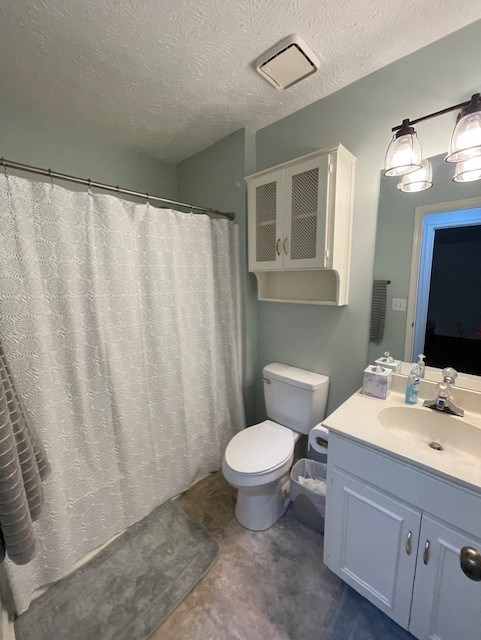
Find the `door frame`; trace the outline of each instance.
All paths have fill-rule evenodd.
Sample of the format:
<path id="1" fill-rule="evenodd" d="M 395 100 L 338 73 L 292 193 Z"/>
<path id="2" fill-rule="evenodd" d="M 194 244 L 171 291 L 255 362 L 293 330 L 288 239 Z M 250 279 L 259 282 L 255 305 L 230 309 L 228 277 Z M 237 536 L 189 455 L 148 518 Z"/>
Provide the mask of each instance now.
<path id="1" fill-rule="evenodd" d="M 418 353 L 422 353 L 423 345 L 419 349 L 420 339 L 417 327 L 424 326 L 423 341 L 425 336 L 433 250 L 434 246 L 434 234 L 437 229 L 481 224 L 481 198 L 477 197 L 417 207 L 415 209 L 411 263 L 406 321 L 404 360 L 411 363 Z M 425 225 L 426 217 L 432 215 L 432 220 Z M 480 209 L 477 213 L 469 210 Z"/>

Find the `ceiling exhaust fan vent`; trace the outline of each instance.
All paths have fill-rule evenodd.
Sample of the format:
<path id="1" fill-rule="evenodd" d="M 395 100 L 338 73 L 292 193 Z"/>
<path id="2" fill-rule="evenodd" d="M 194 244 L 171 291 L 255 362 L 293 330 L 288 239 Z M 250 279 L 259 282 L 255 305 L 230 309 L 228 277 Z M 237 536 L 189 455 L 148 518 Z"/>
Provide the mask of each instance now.
<path id="1" fill-rule="evenodd" d="M 311 49 L 298 34 L 292 34 L 282 40 L 257 59 L 255 63 L 257 71 L 270 83 L 279 90 L 284 90 L 317 71 L 320 65 L 320 61 Z"/>

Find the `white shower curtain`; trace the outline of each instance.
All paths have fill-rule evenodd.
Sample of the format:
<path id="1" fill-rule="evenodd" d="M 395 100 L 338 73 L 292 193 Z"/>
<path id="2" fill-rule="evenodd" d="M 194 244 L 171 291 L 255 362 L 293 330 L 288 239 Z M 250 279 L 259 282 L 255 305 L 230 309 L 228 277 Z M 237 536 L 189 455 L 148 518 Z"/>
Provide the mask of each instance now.
<path id="1" fill-rule="evenodd" d="M 46 448 L 53 472 L 45 485 L 45 508 L 36 525 L 37 557 L 27 566 L 6 565 L 18 613 L 28 608 L 33 590 L 68 574 L 74 562 L 150 512 L 154 507 L 187 488 L 196 479 L 219 467 L 227 442 L 244 424 L 239 367 L 234 225 L 227 221 L 135 204 L 110 196 L 70 191 L 59 186 L 0 175 L 0 335 L 18 389 Z"/>

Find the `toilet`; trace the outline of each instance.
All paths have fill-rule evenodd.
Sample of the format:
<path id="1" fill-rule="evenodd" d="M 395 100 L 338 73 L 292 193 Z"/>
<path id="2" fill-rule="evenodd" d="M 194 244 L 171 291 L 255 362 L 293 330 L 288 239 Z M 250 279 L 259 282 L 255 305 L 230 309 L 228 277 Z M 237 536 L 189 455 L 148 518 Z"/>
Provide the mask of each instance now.
<path id="1" fill-rule="evenodd" d="M 306 434 L 324 418 L 329 385 L 329 377 L 280 363 L 272 363 L 263 368 L 263 380 L 266 408 L 269 419 L 245 429 L 233 437 L 226 448 L 222 468 L 225 479 L 238 490 L 236 506 L 236 519 L 247 529 L 257 531 L 268 529 L 284 514 L 289 504 L 289 472 L 293 462 L 295 445 L 301 434 Z"/>

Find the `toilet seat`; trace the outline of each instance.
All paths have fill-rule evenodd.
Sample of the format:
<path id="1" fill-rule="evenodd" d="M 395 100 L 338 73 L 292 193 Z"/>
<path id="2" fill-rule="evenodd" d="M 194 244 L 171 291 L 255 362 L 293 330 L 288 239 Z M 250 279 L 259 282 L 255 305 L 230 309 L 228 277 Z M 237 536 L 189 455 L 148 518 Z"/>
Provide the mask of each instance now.
<path id="1" fill-rule="evenodd" d="M 270 420 L 266 421 L 245 429 L 237 434 L 230 442 L 227 447 L 224 460 L 229 469 L 237 474 L 250 476 L 251 474 L 260 475 L 269 473 L 289 462 L 293 454 L 296 439 L 296 434 L 290 429 Z"/>

